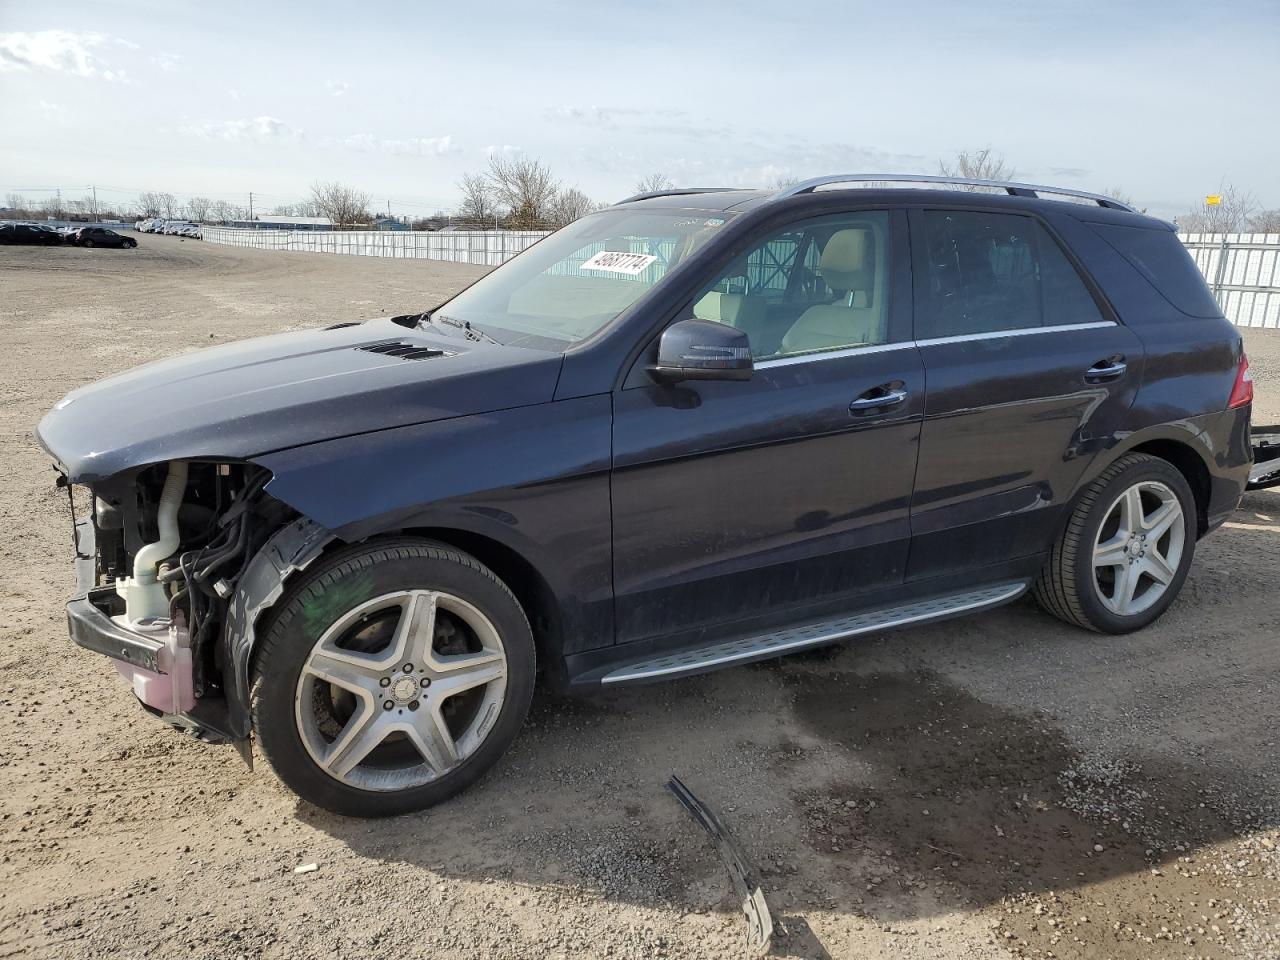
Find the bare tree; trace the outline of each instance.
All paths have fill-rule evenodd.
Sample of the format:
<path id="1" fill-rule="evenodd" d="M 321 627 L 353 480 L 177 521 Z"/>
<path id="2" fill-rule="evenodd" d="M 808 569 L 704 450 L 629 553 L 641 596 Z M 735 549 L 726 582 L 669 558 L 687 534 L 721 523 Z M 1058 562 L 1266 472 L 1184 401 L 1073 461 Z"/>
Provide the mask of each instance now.
<path id="1" fill-rule="evenodd" d="M 458 217 L 482 227 L 496 224 L 499 213 L 497 200 L 493 184 L 485 175 L 468 173 L 464 175 L 457 185 L 462 194 L 462 199 L 458 209 Z"/>
<path id="2" fill-rule="evenodd" d="M 791 175 L 780 174 L 774 177 L 771 185 L 772 189 L 779 190 L 792 186 L 800 182 L 799 178 Z"/>
<path id="3" fill-rule="evenodd" d="M 558 184 L 548 168 L 537 159 L 525 157 L 507 157 L 496 154 L 490 158 L 490 166 L 486 175 L 492 185 L 498 201 L 510 210 L 509 219 L 513 229 L 540 229 L 549 220 L 550 207 L 558 191 Z"/>
<path id="4" fill-rule="evenodd" d="M 327 216 L 334 226 L 351 225 L 368 221 L 370 217 L 368 208 L 372 198 L 370 194 L 348 185 L 335 182 L 318 182 L 312 185 L 312 201 L 322 216 Z"/>
<path id="5" fill-rule="evenodd" d="M 655 172 L 642 177 L 637 183 L 635 189 L 635 193 L 648 193 L 674 189 L 674 183 L 665 173 Z"/>
<path id="6" fill-rule="evenodd" d="M 209 198 L 200 196 L 195 196 L 188 199 L 187 206 L 187 214 L 192 221 L 202 222 L 208 219 L 212 203 Z"/>
<path id="7" fill-rule="evenodd" d="M 161 216 L 163 212 L 163 195 L 152 190 L 139 194 L 137 204 L 139 212 L 143 218 L 156 218 Z"/>
<path id="8" fill-rule="evenodd" d="M 1187 232 L 1210 233 L 1239 233 L 1249 224 L 1251 216 L 1258 210 L 1258 203 L 1253 195 L 1223 181 L 1218 191 L 1219 202 L 1211 205 L 1206 203 L 1177 218 L 1178 227 Z"/>
<path id="9" fill-rule="evenodd" d="M 160 201 L 161 214 L 166 219 L 175 219 L 179 216 L 180 210 L 180 205 L 173 193 L 164 192 L 158 194 Z"/>
<path id="10" fill-rule="evenodd" d="M 243 209 L 224 200 L 216 200 L 211 203 L 208 213 L 210 219 L 219 222 L 226 222 L 242 218 Z"/>
<path id="11" fill-rule="evenodd" d="M 568 188 L 560 190 L 550 205 L 549 225 L 555 228 L 564 226 L 598 209 L 598 204 L 590 199 L 587 195 L 577 188 Z"/>
<path id="12" fill-rule="evenodd" d="M 1016 171 L 1006 163 L 1003 157 L 994 153 L 990 146 L 975 150 L 959 152 L 953 161 L 939 160 L 939 171 L 942 176 L 955 178 L 1006 181 L 1012 180 L 1016 175 Z M 976 192 L 985 188 L 973 186 L 967 186 L 962 189 Z"/>
<path id="13" fill-rule="evenodd" d="M 1103 191 L 1102 195 L 1131 207 L 1135 205 L 1132 198 L 1126 191 L 1119 187 L 1112 187 Z"/>
<path id="14" fill-rule="evenodd" d="M 280 204 L 276 205 L 272 211 L 272 215 L 291 217 L 314 217 L 319 215 L 315 202 L 310 200 L 304 200 L 300 202 Z"/>
<path id="15" fill-rule="evenodd" d="M 5 206 L 14 209 L 25 209 L 25 203 L 24 197 L 18 193 L 11 192 L 6 195 L 6 199 Z"/>
<path id="16" fill-rule="evenodd" d="M 1262 210 L 1253 215 L 1248 224 L 1248 228 L 1251 232 L 1262 233 L 1280 233 L 1280 209 L 1272 209 L 1270 210 Z"/>

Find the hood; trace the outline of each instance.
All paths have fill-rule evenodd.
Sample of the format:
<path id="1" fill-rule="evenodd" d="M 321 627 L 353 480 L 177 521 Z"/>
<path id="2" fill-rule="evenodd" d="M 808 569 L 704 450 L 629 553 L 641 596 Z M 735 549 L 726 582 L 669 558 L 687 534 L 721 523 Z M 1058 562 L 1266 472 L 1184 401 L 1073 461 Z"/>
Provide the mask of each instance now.
<path id="1" fill-rule="evenodd" d="M 137 368 L 72 391 L 45 416 L 38 427 L 38 437 L 73 483 L 92 482 L 131 468 L 168 460 L 192 458 L 246 459 L 262 453 L 360 433 L 545 402 L 552 399 L 562 360 L 561 354 L 479 342 L 402 326 L 388 318 L 329 329 L 273 335 L 201 350 Z"/>

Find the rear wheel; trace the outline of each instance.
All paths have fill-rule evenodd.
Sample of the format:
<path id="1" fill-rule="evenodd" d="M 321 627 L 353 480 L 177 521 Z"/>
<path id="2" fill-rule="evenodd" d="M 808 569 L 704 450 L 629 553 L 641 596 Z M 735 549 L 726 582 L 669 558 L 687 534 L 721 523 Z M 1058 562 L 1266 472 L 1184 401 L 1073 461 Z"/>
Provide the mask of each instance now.
<path id="1" fill-rule="evenodd" d="M 82 240 L 80 245 L 84 247 L 90 248 L 95 246 L 95 242 L 90 239 Z"/>
<path id="2" fill-rule="evenodd" d="M 1166 461 L 1142 454 L 1127 454 L 1108 467 L 1079 499 L 1035 586 L 1035 596 L 1042 607 L 1064 621 L 1096 631 L 1117 634 L 1140 629 L 1157 619 L 1175 599 L 1185 580 L 1193 557 L 1196 537 L 1196 505 L 1190 488 L 1183 474 Z"/>
<path id="3" fill-rule="evenodd" d="M 534 643 L 524 612 L 505 585 L 476 559 L 438 543 L 402 540 L 356 547 L 326 559 L 283 597 L 255 661 L 253 696 L 254 726 L 261 749 L 281 779 L 305 800 L 335 813 L 359 816 L 393 815 L 426 808 L 463 790 L 492 766 L 514 739 L 527 711 L 534 687 Z"/>

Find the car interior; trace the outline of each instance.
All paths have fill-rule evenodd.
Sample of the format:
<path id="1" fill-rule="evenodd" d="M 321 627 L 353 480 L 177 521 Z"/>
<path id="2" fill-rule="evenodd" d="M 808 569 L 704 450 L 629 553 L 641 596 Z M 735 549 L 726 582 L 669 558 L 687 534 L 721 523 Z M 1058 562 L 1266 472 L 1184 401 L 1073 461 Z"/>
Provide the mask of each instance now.
<path id="1" fill-rule="evenodd" d="M 756 360 L 884 343 L 887 336 L 887 218 L 885 214 L 871 213 L 802 225 L 766 240 L 739 259 L 693 302 L 692 316 L 726 323 L 748 334 Z"/>

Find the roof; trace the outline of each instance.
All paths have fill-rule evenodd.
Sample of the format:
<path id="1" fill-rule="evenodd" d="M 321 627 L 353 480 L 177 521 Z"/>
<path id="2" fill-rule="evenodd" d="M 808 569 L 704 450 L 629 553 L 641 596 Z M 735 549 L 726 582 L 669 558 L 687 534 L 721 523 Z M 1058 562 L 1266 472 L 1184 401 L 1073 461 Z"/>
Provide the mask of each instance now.
<path id="1" fill-rule="evenodd" d="M 291 216 L 269 215 L 256 216 L 256 222 L 282 224 L 303 224 L 321 226 L 329 226 L 333 222 L 327 217 Z"/>
<path id="2" fill-rule="evenodd" d="M 882 174 L 833 175 L 814 178 L 773 190 L 745 190 L 730 188 L 682 188 L 638 194 L 623 200 L 620 204 L 640 203 L 646 206 L 725 211 L 759 206 L 766 202 L 777 202 L 817 193 L 862 191 L 879 201 L 892 196 L 896 202 L 919 202 L 921 187 L 930 193 L 961 194 L 969 203 L 982 196 L 1004 207 L 1009 200 L 1034 201 L 1047 200 L 1059 209 L 1065 199 L 1070 205 L 1094 211 L 1115 211 L 1136 215 L 1137 211 L 1123 202 L 1106 196 L 1071 188 L 1014 182 L 916 174 Z M 912 185 L 903 191 L 902 184 Z"/>
<path id="3" fill-rule="evenodd" d="M 743 213 L 760 209 L 772 201 L 782 203 L 836 195 L 846 198 L 856 192 L 861 203 L 901 206 L 915 206 L 941 203 L 1006 209 L 1034 210 L 1046 214 L 1067 214 L 1081 220 L 1174 228 L 1162 220 L 1128 210 L 1101 206 L 1087 201 L 970 190 L 933 183 L 915 187 L 887 187 L 876 184 L 842 187 L 834 186 L 813 192 L 794 194 L 771 190 L 726 190 L 646 196 L 642 199 L 622 202 L 628 206 L 650 209 L 675 209 Z"/>

